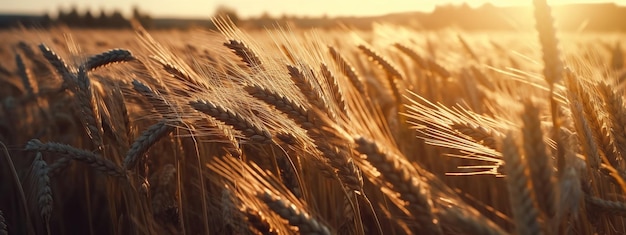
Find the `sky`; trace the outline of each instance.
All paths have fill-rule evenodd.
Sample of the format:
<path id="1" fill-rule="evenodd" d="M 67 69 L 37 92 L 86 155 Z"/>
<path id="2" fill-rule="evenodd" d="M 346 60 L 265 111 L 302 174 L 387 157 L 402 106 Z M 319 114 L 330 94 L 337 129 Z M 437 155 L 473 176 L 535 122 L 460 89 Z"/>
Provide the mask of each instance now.
<path id="1" fill-rule="evenodd" d="M 459 4 L 466 2 L 471 6 L 476 7 L 488 2 L 496 6 L 531 5 L 533 0 L 392 0 L 0 0 L 0 13 L 18 13 L 39 14 L 48 13 L 54 16 L 59 9 L 69 10 L 74 5 L 80 11 L 90 10 L 96 13 L 103 9 L 107 11 L 120 10 L 124 15 L 129 15 L 133 6 L 138 6 L 143 11 L 154 17 L 205 18 L 212 16 L 218 6 L 223 5 L 234 9 L 242 17 L 258 16 L 265 12 L 276 17 L 285 14 L 303 16 L 365 16 L 380 15 L 397 12 L 422 11 L 432 11 L 436 5 Z M 605 0 L 548 0 L 548 4 L 589 3 L 612 2 L 622 5 L 626 5 L 626 0 L 609 1 Z"/>

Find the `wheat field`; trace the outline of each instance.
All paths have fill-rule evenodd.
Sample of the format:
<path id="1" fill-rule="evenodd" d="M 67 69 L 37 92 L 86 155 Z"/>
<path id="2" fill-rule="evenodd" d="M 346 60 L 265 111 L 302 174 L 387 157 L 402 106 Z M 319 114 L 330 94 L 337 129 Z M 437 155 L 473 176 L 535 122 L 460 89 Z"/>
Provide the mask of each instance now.
<path id="1" fill-rule="evenodd" d="M 349 29 L 311 30 L 276 28 L 260 31 L 242 31 L 225 19 L 216 19 L 220 31 L 147 31 L 137 24 L 133 30 L 80 30 L 61 28 L 46 30 L 16 30 L 0 32 L 0 156 L 0 234 L 520 234 L 626 234 L 626 107 L 624 101 L 626 75 L 620 34 L 555 33 L 549 7 L 535 1 L 536 32 L 474 33 L 451 29 L 427 32 L 382 23 L 369 32 Z"/>

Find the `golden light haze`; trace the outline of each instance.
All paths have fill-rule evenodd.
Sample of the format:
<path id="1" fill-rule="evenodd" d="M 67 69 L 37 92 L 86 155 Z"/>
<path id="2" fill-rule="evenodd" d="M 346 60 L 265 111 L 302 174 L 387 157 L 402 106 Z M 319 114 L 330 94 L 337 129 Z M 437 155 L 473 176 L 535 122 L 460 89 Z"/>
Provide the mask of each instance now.
<path id="1" fill-rule="evenodd" d="M 67 10 L 74 6 L 81 10 L 99 11 L 103 9 L 109 11 L 116 9 L 128 15 L 133 6 L 138 6 L 143 11 L 156 17 L 205 18 L 210 17 L 219 5 L 235 9 L 240 16 L 244 17 L 257 16 L 267 12 L 273 16 L 289 15 L 310 16 L 362 16 L 379 15 L 397 12 L 422 11 L 432 11 L 437 5 L 454 4 L 458 5 L 465 2 L 474 7 L 489 3 L 498 6 L 528 6 L 532 5 L 532 0 L 450 0 L 428 1 L 402 0 L 321 0 L 230 0 L 226 1 L 198 0 L 172 0 L 160 1 L 138 0 L 132 1 L 118 0 L 0 0 L 0 13 L 22 13 L 37 14 L 46 13 L 55 14 L 60 9 Z M 611 1 L 601 0 L 551 0 L 548 4 L 593 3 L 611 2 L 626 6 L 626 0 Z"/>

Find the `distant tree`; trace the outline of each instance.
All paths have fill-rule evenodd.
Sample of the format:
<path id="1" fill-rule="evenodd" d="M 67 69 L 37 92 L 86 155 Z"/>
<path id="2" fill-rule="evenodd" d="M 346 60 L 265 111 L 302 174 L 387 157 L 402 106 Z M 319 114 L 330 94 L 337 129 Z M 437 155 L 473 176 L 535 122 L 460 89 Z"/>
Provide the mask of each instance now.
<path id="1" fill-rule="evenodd" d="M 81 18 L 76 7 L 77 6 L 73 6 L 69 13 L 67 15 L 66 22 L 62 22 L 66 24 L 66 25 L 74 27 L 75 26 L 81 26 Z"/>
<path id="2" fill-rule="evenodd" d="M 44 28 L 48 28 L 52 26 L 52 20 L 49 14 L 50 13 L 46 13 L 42 16 L 40 24 L 40 26 Z"/>
<path id="3" fill-rule="evenodd" d="M 111 16 L 110 17 L 109 22 L 110 22 L 112 27 L 117 28 L 126 28 L 130 26 L 129 23 L 123 16 L 119 10 L 115 10 Z"/>
<path id="4" fill-rule="evenodd" d="M 65 23 L 67 20 L 67 13 L 64 12 L 63 9 L 59 8 L 59 10 L 57 16 L 56 23 L 59 24 L 65 24 Z"/>
<path id="5" fill-rule="evenodd" d="M 109 18 L 104 9 L 101 9 L 98 17 L 95 21 L 96 28 L 97 27 L 109 27 Z"/>
<path id="6" fill-rule="evenodd" d="M 85 27 L 94 28 L 92 27 L 97 27 L 96 22 L 96 20 L 92 14 L 90 10 L 87 10 L 84 16 L 83 17 L 83 26 Z"/>
<path id="7" fill-rule="evenodd" d="M 145 13 L 141 12 L 138 6 L 134 6 L 133 9 L 133 13 L 132 18 L 138 21 L 144 28 L 148 28 L 152 27 L 152 20 L 151 16 Z"/>
<path id="8" fill-rule="evenodd" d="M 236 26 L 238 24 L 240 20 L 238 15 L 234 9 L 223 5 L 219 5 L 221 6 L 218 6 L 214 15 L 217 18 L 226 18 L 230 19 Z"/>

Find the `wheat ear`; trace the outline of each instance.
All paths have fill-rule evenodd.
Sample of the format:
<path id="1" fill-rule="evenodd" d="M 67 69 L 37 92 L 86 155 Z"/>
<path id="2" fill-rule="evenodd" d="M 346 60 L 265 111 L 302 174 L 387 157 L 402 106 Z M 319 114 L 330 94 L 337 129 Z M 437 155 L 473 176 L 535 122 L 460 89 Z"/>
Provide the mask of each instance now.
<path id="1" fill-rule="evenodd" d="M 42 158 L 41 152 L 37 152 L 35 158 L 32 163 L 31 167 L 32 177 L 36 183 L 35 183 L 36 198 L 40 213 L 46 224 L 48 224 L 51 216 L 53 200 L 50 185 L 50 180 L 48 174 L 48 167 L 46 163 Z"/>
<path id="2" fill-rule="evenodd" d="M 317 85 L 318 85 L 317 81 L 313 78 L 311 79 L 307 78 L 303 72 L 297 67 L 291 65 L 287 65 L 288 70 L 292 80 L 299 90 L 309 102 L 311 106 L 317 108 L 322 112 L 328 114 L 331 118 L 335 119 L 335 114 L 330 109 L 323 95 Z"/>
<path id="3" fill-rule="evenodd" d="M 18 74 L 21 79 L 22 82 L 28 96 L 33 96 L 35 93 L 34 89 L 32 85 L 31 77 L 19 53 L 16 53 L 15 58 L 16 63 L 18 70 Z"/>
<path id="4" fill-rule="evenodd" d="M 64 81 L 64 86 L 67 87 L 76 80 L 75 76 L 70 72 L 70 68 L 69 67 L 63 60 L 60 56 L 59 56 L 53 51 L 45 45 L 40 43 L 39 48 L 43 55 L 59 74 L 60 74 Z"/>
<path id="5" fill-rule="evenodd" d="M 560 57 L 560 53 L 558 47 L 558 41 L 556 37 L 556 31 L 554 25 L 554 20 L 551 14 L 551 10 L 546 0 L 533 0 L 534 8 L 534 15 L 536 22 L 536 29 L 539 35 L 539 38 L 542 49 L 542 57 L 544 64 L 544 77 L 547 83 L 551 85 L 559 82 L 563 77 L 563 64 Z"/>
<path id="6" fill-rule="evenodd" d="M 193 108 L 214 118 L 220 121 L 232 126 L 237 130 L 241 131 L 244 135 L 252 141 L 262 143 L 272 143 L 272 136 L 270 132 L 266 129 L 254 123 L 250 120 L 236 113 L 229 109 L 220 105 L 214 104 L 208 101 L 199 100 L 197 101 L 193 101 L 189 103 Z"/>
<path id="7" fill-rule="evenodd" d="M 161 121 L 149 127 L 144 131 L 135 140 L 128 151 L 124 160 L 124 169 L 128 170 L 133 168 L 136 164 L 139 158 L 145 154 L 149 149 L 153 145 L 157 142 L 162 138 L 167 135 L 174 130 L 174 126 L 170 125 L 165 121 Z"/>
<path id="8" fill-rule="evenodd" d="M 211 90 L 206 84 L 197 80 L 178 66 L 169 62 L 163 60 L 155 57 L 151 57 L 151 60 L 152 59 L 161 65 L 164 71 L 165 71 L 175 78 L 185 82 L 188 82 L 196 86 L 195 88 L 197 89 L 199 88 L 203 90 Z"/>
<path id="9" fill-rule="evenodd" d="M 291 119 L 301 126 L 306 129 L 314 127 L 314 125 L 309 119 L 309 114 L 306 108 L 296 103 L 290 99 L 278 93 L 272 91 L 268 89 L 262 87 L 258 85 L 248 85 L 243 88 L 252 96 L 266 103 L 275 107 L 279 111 L 287 115 Z"/>
<path id="10" fill-rule="evenodd" d="M 395 65 L 392 65 L 390 61 L 379 54 L 372 49 L 365 45 L 359 45 L 358 48 L 366 55 L 371 59 L 378 64 L 392 77 L 396 79 L 402 80 L 404 79 L 404 75 L 402 75 Z"/>
<path id="11" fill-rule="evenodd" d="M 53 177 L 57 176 L 59 174 L 71 164 L 71 160 L 73 159 L 67 157 L 63 157 L 59 159 L 58 159 L 48 166 L 48 176 L 52 178 Z"/>
<path id="12" fill-rule="evenodd" d="M 104 66 L 111 64 L 131 61 L 135 59 L 131 52 L 125 49 L 113 49 L 111 50 L 97 55 L 91 56 L 84 64 L 84 66 L 88 72 Z"/>
<path id="13" fill-rule="evenodd" d="M 609 121 L 611 137 L 613 141 L 613 145 L 618 152 L 620 157 L 613 155 L 607 155 L 608 160 L 612 166 L 620 168 L 624 164 L 623 160 L 626 156 L 626 116 L 626 108 L 623 103 L 622 97 L 615 93 L 609 85 L 604 83 L 598 85 L 599 92 L 604 101 L 604 105 Z"/>
<path id="14" fill-rule="evenodd" d="M 322 76 L 326 79 L 327 84 L 329 84 L 335 104 L 339 107 L 340 111 L 344 114 L 347 114 L 347 107 L 346 102 L 338 81 L 332 73 L 326 64 L 323 63 L 319 66 L 322 68 L 320 68 Z"/>
<path id="15" fill-rule="evenodd" d="M 161 94 L 157 93 L 151 88 L 145 84 L 135 79 L 135 80 L 132 81 L 133 89 L 141 95 L 145 97 L 150 104 L 157 110 L 165 110 L 168 112 L 174 112 L 169 102 L 165 100 L 165 99 Z"/>
<path id="16" fill-rule="evenodd" d="M 500 136 L 499 135 L 488 129 L 482 126 L 473 124 L 466 122 L 455 122 L 449 127 L 469 137 L 478 143 L 495 150 L 499 150 L 499 147 L 496 142 L 496 138 Z"/>
<path id="17" fill-rule="evenodd" d="M 434 216 L 433 209 L 433 203 L 430 197 L 427 186 L 420 179 L 418 175 L 413 175 L 399 156 L 387 152 L 380 147 L 373 141 L 363 137 L 358 137 L 353 140 L 356 144 L 355 149 L 360 153 L 367 156 L 367 161 L 381 173 L 380 177 L 393 185 L 393 189 L 400 193 L 400 198 L 408 202 L 407 208 L 416 221 L 419 230 L 428 234 L 441 234 L 442 232 L 437 220 Z"/>
<path id="18" fill-rule="evenodd" d="M 77 82 L 78 85 L 75 91 L 76 96 L 75 100 L 77 105 L 77 109 L 79 113 L 84 126 L 94 145 L 99 149 L 101 149 L 103 144 L 103 138 L 102 140 L 103 132 L 102 122 L 100 119 L 100 113 L 96 98 L 94 96 L 94 92 L 91 86 L 91 83 L 85 67 L 81 66 L 78 71 Z"/>
<path id="19" fill-rule="evenodd" d="M 26 145 L 26 150 L 31 151 L 47 152 L 54 153 L 80 161 L 84 162 L 88 164 L 95 169 L 106 174 L 111 176 L 124 178 L 125 174 L 123 170 L 111 161 L 95 154 L 91 152 L 80 149 L 78 149 L 68 145 L 57 143 L 52 142 L 44 143 L 37 139 L 31 139 Z"/>
<path id="20" fill-rule="evenodd" d="M 626 203 L 617 201 L 611 201 L 588 195 L 585 196 L 585 201 L 589 206 L 593 207 L 597 211 L 602 213 L 606 213 L 626 217 Z"/>
<path id="21" fill-rule="evenodd" d="M 324 225 L 320 223 L 306 212 L 302 210 L 295 205 L 291 203 L 287 200 L 283 200 L 282 198 L 268 190 L 265 190 L 264 193 L 260 193 L 256 196 L 268 205 L 270 209 L 288 221 L 290 225 L 297 226 L 300 234 L 307 234 L 312 235 L 316 234 L 329 235 L 331 234 L 329 229 Z"/>
<path id="22" fill-rule="evenodd" d="M 348 78 L 351 83 L 357 90 L 361 94 L 367 94 L 366 86 L 359 75 L 351 64 L 333 47 L 329 45 L 329 50 L 332 58 L 343 73 Z"/>
<path id="23" fill-rule="evenodd" d="M 49 71 L 48 70 L 47 63 L 40 56 L 36 54 L 32 47 L 23 41 L 20 41 L 17 46 L 22 52 L 26 58 L 27 58 L 34 63 L 37 70 Z"/>
<path id="24" fill-rule="evenodd" d="M 387 73 L 388 83 L 390 87 L 393 96 L 398 104 L 401 104 L 403 96 L 401 91 L 400 82 L 404 79 L 404 75 L 402 75 L 396 67 L 389 62 L 389 60 L 383 57 L 374 51 L 370 48 L 364 45 L 360 45 L 358 48 L 367 56 L 372 60 L 383 68 Z M 402 109 L 404 107 L 401 105 L 397 106 Z"/>
<path id="25" fill-rule="evenodd" d="M 535 193 L 537 203 L 542 212 L 546 214 L 547 218 L 551 218 L 555 215 L 556 211 L 555 181 L 554 176 L 553 161 L 546 151 L 546 146 L 543 139 L 543 133 L 541 127 L 541 122 L 539 118 L 539 110 L 532 102 L 528 101 L 524 103 L 524 112 L 522 115 L 523 128 L 524 150 L 531 178 L 532 183 Z"/>
<path id="26" fill-rule="evenodd" d="M 242 62 L 246 63 L 248 67 L 253 68 L 257 67 L 263 69 L 261 60 L 257 54 L 243 42 L 241 41 L 233 40 L 229 40 L 229 42 L 224 43 L 224 45 L 233 51 L 236 55 L 242 59 Z"/>
<path id="27" fill-rule="evenodd" d="M 510 203 L 513 211 L 513 218 L 515 222 L 517 234 L 522 235 L 544 234 L 538 220 L 539 214 L 533 203 L 533 197 L 531 189 L 529 187 L 529 179 L 528 172 L 526 172 L 526 167 L 518 148 L 510 132 L 504 139 L 502 145 L 502 153 L 505 163 L 505 171 L 507 172 L 506 181 L 509 194 Z"/>

